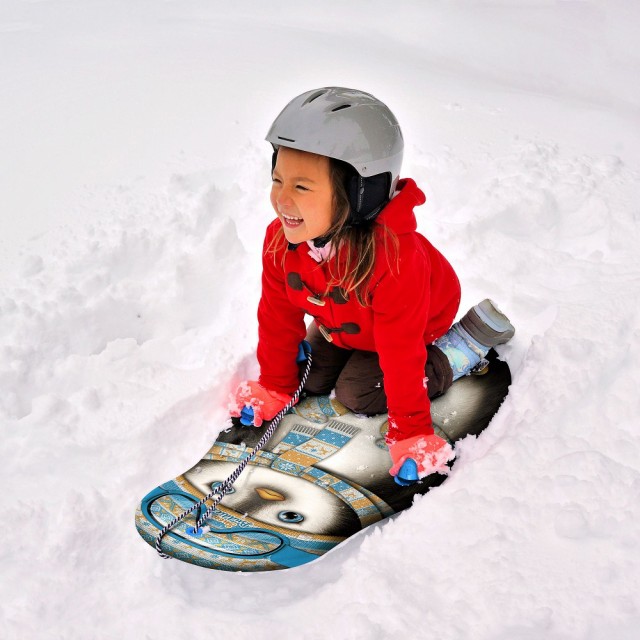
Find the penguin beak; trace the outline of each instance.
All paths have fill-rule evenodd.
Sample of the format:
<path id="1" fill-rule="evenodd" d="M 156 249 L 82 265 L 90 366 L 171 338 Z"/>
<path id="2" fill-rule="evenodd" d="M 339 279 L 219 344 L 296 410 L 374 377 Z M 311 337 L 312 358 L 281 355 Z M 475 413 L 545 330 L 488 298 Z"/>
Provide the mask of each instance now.
<path id="1" fill-rule="evenodd" d="M 274 501 L 282 501 L 286 498 L 281 494 L 273 490 L 269 489 L 261 488 L 257 488 L 256 491 L 260 497 L 265 500 Z"/>

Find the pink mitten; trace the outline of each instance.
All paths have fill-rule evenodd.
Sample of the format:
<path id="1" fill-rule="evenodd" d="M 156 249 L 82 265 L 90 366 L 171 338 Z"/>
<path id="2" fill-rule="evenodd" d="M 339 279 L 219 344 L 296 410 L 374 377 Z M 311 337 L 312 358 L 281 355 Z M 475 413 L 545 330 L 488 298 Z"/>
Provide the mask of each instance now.
<path id="1" fill-rule="evenodd" d="M 448 442 L 434 433 L 430 435 L 421 435 L 387 444 L 393 463 L 389 474 L 396 476 L 405 461 L 409 458 L 413 458 L 417 464 L 419 477 L 422 478 L 436 472 L 448 474 L 449 468 L 446 464 L 455 457 L 455 453 Z"/>
<path id="2" fill-rule="evenodd" d="M 232 417 L 240 417 L 243 408 L 246 407 L 253 409 L 253 426 L 260 427 L 264 421 L 272 420 L 291 400 L 291 396 L 275 391 L 269 390 L 264 387 L 257 381 L 242 381 L 236 391 L 230 398 L 229 410 Z"/>

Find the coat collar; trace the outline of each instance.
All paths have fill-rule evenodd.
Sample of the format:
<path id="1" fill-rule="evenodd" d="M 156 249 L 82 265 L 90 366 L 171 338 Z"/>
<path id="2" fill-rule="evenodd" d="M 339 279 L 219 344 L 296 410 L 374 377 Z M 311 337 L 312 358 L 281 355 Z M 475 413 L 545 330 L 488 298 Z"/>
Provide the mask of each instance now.
<path id="1" fill-rule="evenodd" d="M 417 221 L 413 208 L 425 204 L 426 200 L 425 195 L 417 185 L 414 180 L 410 178 L 406 178 L 399 181 L 397 185 L 397 192 L 378 217 L 377 220 L 398 234 L 409 233 L 417 230 Z"/>

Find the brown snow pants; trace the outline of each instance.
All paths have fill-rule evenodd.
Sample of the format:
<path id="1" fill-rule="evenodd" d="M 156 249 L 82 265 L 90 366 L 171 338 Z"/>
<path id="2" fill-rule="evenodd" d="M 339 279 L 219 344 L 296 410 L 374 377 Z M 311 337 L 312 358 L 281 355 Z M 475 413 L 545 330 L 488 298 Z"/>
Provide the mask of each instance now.
<path id="1" fill-rule="evenodd" d="M 366 415 L 376 415 L 387 411 L 387 400 L 383 386 L 383 373 L 380 367 L 378 355 L 374 352 L 342 349 L 327 341 L 313 323 L 308 330 L 306 339 L 311 345 L 313 362 L 304 390 L 310 395 L 327 395 L 335 388 L 336 398 L 353 412 Z M 453 382 L 453 372 L 445 354 L 436 345 L 427 345 L 428 356 L 424 374 L 428 378 L 427 387 L 428 397 L 434 398 L 446 392 Z"/>

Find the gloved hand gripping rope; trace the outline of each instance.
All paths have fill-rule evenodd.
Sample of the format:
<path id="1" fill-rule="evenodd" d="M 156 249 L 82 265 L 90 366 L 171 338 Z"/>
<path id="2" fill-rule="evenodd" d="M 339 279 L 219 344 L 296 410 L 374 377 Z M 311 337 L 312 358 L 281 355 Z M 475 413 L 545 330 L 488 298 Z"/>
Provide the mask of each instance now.
<path id="1" fill-rule="evenodd" d="M 166 533 L 193 511 L 198 509 L 198 514 L 202 506 L 212 498 L 214 503 L 201 515 L 196 516 L 195 527 L 188 527 L 187 532 L 191 535 L 200 536 L 209 531 L 208 527 L 201 526 L 213 512 L 226 493 L 228 493 L 242 472 L 258 453 L 267 443 L 276 430 L 283 417 L 297 402 L 300 394 L 305 385 L 310 371 L 312 360 L 311 352 L 305 349 L 307 363 L 299 385 L 292 398 L 273 419 L 270 425 L 253 449 L 249 456 L 243 460 L 229 477 L 220 484 L 211 492 L 197 503 L 183 512 L 164 527 L 157 536 L 155 544 L 155 549 L 161 557 L 167 559 L 172 557 L 163 553 L 161 547 L 161 542 Z"/>

